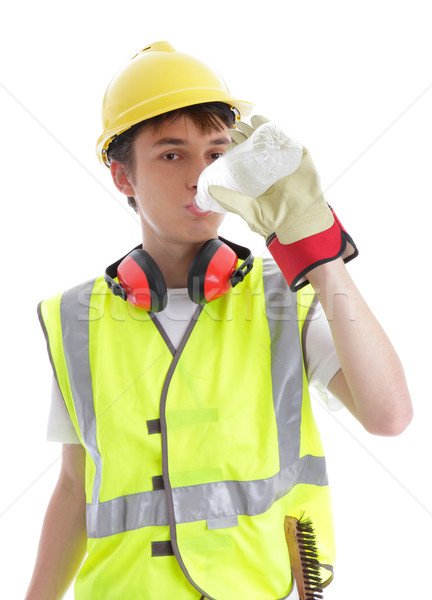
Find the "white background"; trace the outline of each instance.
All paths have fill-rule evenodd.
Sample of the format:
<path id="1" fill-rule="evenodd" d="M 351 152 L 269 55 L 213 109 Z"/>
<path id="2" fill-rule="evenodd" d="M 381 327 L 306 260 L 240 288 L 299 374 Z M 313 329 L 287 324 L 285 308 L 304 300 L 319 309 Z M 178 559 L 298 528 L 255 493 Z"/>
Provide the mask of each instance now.
<path id="1" fill-rule="evenodd" d="M 415 408 L 415 421 L 401 437 L 388 439 L 369 436 L 344 410 L 332 415 L 317 401 L 314 406 L 326 450 L 334 505 L 338 556 L 335 580 L 325 596 L 330 600 L 428 597 L 432 530 L 430 348 L 431 239 L 432 87 L 429 1 L 267 1 L 256 5 L 245 1 L 134 2 L 92 1 L 18 1 L 2 9 L 0 44 L 0 80 L 3 290 L 1 318 L 4 373 L 2 377 L 0 536 L 0 597 L 23 598 L 31 575 L 44 511 L 58 474 L 60 446 L 45 442 L 51 372 L 36 314 L 37 301 L 101 273 L 105 266 L 140 241 L 139 224 L 95 157 L 94 146 L 100 131 L 100 108 L 104 91 L 112 76 L 140 49 L 160 39 L 211 64 L 223 75 L 235 97 L 255 102 L 255 112 L 275 119 L 309 148 L 322 178 L 326 196 L 359 246 L 360 256 L 349 266 L 352 274 L 392 340 L 404 364 Z M 228 218 L 222 232 L 252 247 L 257 254 L 264 252 L 263 242 L 235 217 Z"/>

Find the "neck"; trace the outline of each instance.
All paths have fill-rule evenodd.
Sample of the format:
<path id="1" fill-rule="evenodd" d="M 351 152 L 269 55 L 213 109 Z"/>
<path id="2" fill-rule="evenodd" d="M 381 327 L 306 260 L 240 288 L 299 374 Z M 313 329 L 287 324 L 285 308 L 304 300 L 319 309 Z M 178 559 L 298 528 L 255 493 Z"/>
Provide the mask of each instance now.
<path id="1" fill-rule="evenodd" d="M 147 251 L 157 263 L 163 275 L 168 288 L 186 288 L 188 279 L 189 270 L 193 260 L 204 242 L 200 242 L 191 244 L 176 244 L 157 241 L 151 243 L 144 238 L 143 245 L 143 249 Z"/>

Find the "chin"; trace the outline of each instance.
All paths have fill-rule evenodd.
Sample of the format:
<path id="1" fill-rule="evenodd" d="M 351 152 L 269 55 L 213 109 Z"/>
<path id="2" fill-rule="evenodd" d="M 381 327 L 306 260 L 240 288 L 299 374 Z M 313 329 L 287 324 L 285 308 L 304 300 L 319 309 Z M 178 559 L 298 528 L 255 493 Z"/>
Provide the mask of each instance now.
<path id="1" fill-rule="evenodd" d="M 213 237 L 217 236 L 219 228 L 223 220 L 225 215 L 218 213 L 210 213 L 210 215 L 201 219 L 196 225 L 201 225 L 201 227 L 209 233 L 209 237 Z"/>
<path id="2" fill-rule="evenodd" d="M 188 240 L 195 242 L 202 240 L 206 241 L 208 239 L 217 237 L 218 235 L 219 222 L 215 223 L 209 222 L 205 222 L 202 220 L 185 229 L 185 241 Z"/>
<path id="3" fill-rule="evenodd" d="M 217 238 L 218 236 L 218 232 L 216 231 L 211 231 L 204 233 L 201 235 L 195 235 L 188 237 L 189 238 L 182 243 L 198 244 L 202 245 L 203 244 L 207 241 L 212 238 Z"/>

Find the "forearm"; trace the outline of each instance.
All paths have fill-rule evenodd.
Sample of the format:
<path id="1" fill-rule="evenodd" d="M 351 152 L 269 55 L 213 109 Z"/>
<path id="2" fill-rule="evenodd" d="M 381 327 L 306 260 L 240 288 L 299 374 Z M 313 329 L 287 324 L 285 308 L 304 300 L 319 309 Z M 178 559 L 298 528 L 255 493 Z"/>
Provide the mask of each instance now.
<path id="1" fill-rule="evenodd" d="M 25 600 L 57 600 L 61 599 L 75 577 L 86 551 L 85 502 L 84 495 L 71 487 L 64 479 L 60 478 L 51 498 L 44 520 L 33 576 Z"/>
<path id="2" fill-rule="evenodd" d="M 387 336 L 369 308 L 353 282 L 342 260 L 338 259 L 320 266 L 308 273 L 308 278 L 315 290 L 328 319 L 341 365 L 351 397 L 347 401 L 348 407 L 369 432 L 384 435 L 394 435 L 400 433 L 412 419 L 412 407 L 403 369 L 399 359 Z"/>

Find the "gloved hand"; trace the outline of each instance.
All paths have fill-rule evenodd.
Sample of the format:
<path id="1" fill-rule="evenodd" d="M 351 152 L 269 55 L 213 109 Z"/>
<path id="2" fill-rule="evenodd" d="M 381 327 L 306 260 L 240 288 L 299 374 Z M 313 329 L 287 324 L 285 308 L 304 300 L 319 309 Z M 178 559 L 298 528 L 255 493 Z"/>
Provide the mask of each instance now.
<path id="1" fill-rule="evenodd" d="M 252 230 L 264 236 L 268 247 L 285 276 L 292 290 L 296 291 L 308 283 L 305 277 L 306 273 L 317 266 L 342 256 L 346 263 L 359 254 L 353 241 L 343 228 L 333 211 L 325 201 L 316 169 L 307 150 L 303 147 L 303 154 L 299 167 L 291 174 L 279 180 L 257 198 L 240 193 L 220 186 L 210 185 L 208 191 L 214 200 L 224 209 L 237 214 L 244 218 Z M 242 143 L 255 133 L 256 129 L 264 122 L 262 117 L 252 117 L 252 127 L 240 122 L 238 126 L 240 132 L 231 132 L 235 144 Z M 229 159 L 229 150 L 224 156 Z"/>

